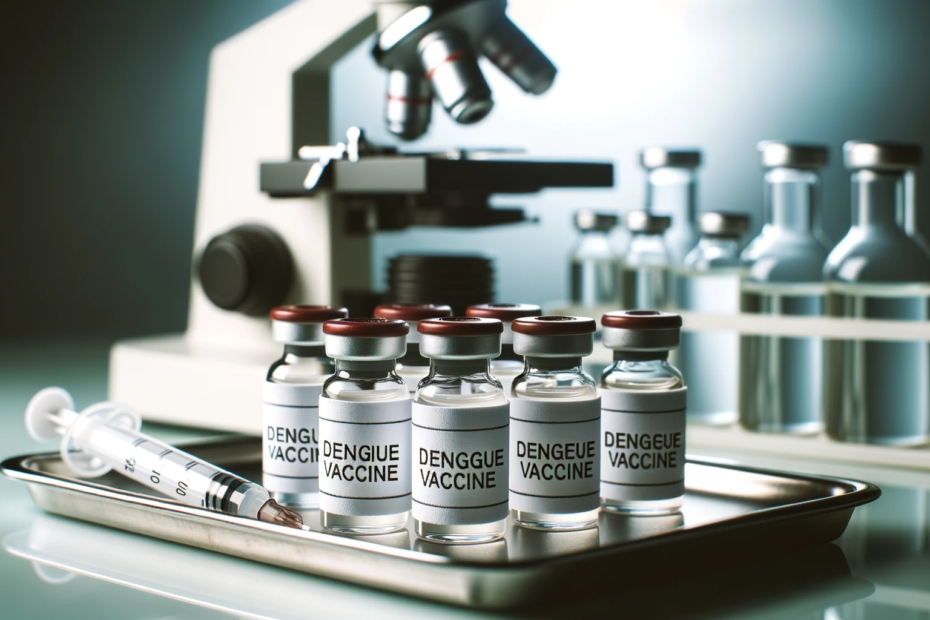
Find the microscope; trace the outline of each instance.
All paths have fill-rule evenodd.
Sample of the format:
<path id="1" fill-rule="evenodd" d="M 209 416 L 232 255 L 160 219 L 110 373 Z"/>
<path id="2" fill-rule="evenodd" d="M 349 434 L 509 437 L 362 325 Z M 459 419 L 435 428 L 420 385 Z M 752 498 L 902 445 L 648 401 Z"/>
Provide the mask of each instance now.
<path id="1" fill-rule="evenodd" d="M 474 124 L 489 114 L 494 104 L 477 59 L 482 55 L 527 93 L 540 94 L 551 88 L 557 68 L 507 16 L 507 0 L 442 0 L 410 2 L 359 0 L 300 0 L 217 46 L 211 53 L 192 267 L 187 333 L 121 341 L 111 349 L 110 398 L 131 404 L 152 421 L 252 433 L 261 432 L 262 378 L 280 350 L 271 340 L 269 309 L 280 304 L 346 304 L 355 315 L 369 313 L 377 294 L 371 290 L 372 238 L 376 233 L 418 226 L 478 228 L 525 221 L 524 210 L 491 208 L 491 195 L 536 193 L 546 188 L 612 187 L 614 180 L 612 163 L 515 160 L 492 153 L 456 149 L 440 153 L 404 151 L 395 146 L 371 144 L 360 128 L 349 128 L 344 141 L 331 145 L 331 71 L 334 64 L 355 47 L 374 38 L 372 57 L 387 73 L 385 120 L 391 133 L 408 142 L 427 132 L 435 102 L 459 124 Z M 530 12 L 531 0 L 517 0 L 512 8 Z"/>

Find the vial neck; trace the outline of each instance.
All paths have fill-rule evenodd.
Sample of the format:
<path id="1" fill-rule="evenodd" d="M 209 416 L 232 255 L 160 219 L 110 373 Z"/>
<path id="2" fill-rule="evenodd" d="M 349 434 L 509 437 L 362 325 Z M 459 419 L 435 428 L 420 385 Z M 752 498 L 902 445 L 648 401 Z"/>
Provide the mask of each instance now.
<path id="1" fill-rule="evenodd" d="M 820 183 L 819 175 L 815 171 L 786 168 L 777 168 L 767 172 L 765 176 L 765 202 L 768 221 L 775 227 L 800 233 L 810 233 L 815 229 L 819 215 Z"/>
<path id="2" fill-rule="evenodd" d="M 471 360 L 448 360 L 432 359 L 430 362 L 430 371 L 432 375 L 455 376 L 461 376 L 479 374 L 489 374 L 489 360 L 485 359 Z"/>
<path id="3" fill-rule="evenodd" d="M 625 351 L 614 350 L 613 355 L 613 361 L 618 362 L 626 361 L 643 362 L 651 361 L 662 362 L 668 361 L 669 351 L 649 352 Z"/>
<path id="4" fill-rule="evenodd" d="M 326 358 L 325 346 L 321 344 L 317 345 L 289 345 L 284 345 L 284 357 L 291 356 L 298 358 Z"/>
<path id="5" fill-rule="evenodd" d="M 547 372 L 555 372 L 559 371 L 566 372 L 581 372 L 582 368 L 582 357 L 567 357 L 545 358 L 529 356 L 525 358 L 526 371 L 531 373 L 536 371 Z"/>
<path id="6" fill-rule="evenodd" d="M 904 174 L 897 172 L 878 172 L 871 170 L 862 170 L 852 174 L 852 202 L 853 208 L 852 217 L 854 225 L 863 226 L 892 227 L 905 227 L 905 191 Z"/>
<path id="7" fill-rule="evenodd" d="M 385 378 L 394 374 L 396 364 L 395 360 L 362 361 L 336 360 L 335 364 L 336 368 L 336 373 L 347 378 L 372 379 Z"/>

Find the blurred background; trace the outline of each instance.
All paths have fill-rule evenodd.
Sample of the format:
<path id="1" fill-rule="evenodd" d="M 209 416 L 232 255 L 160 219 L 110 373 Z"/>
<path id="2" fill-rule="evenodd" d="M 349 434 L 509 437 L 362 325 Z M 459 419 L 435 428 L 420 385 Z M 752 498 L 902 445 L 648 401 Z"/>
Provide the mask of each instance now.
<path id="1" fill-rule="evenodd" d="M 375 244 L 375 285 L 383 285 L 384 259 L 402 250 L 484 250 L 497 258 L 499 300 L 541 303 L 567 298 L 572 212 L 580 206 L 618 212 L 642 206 L 644 178 L 636 160 L 639 148 L 651 144 L 700 147 L 705 162 L 700 172 L 699 209 L 741 211 L 752 216 L 752 236 L 762 225 L 762 175 L 755 146 L 760 139 L 802 140 L 830 145 L 832 162 L 824 172 L 824 222 L 826 235 L 835 243 L 850 225 L 849 174 L 841 167 L 840 146 L 847 139 L 898 140 L 930 145 L 930 81 L 925 79 L 930 49 L 930 3 L 919 0 L 782 0 L 778 2 L 649 0 L 538 0 L 532 19 L 517 22 L 560 68 L 554 87 L 539 99 L 526 95 L 491 66 L 484 66 L 497 105 L 487 120 L 472 127 L 456 125 L 437 109 L 429 133 L 412 148 L 522 147 L 535 156 L 614 161 L 619 167 L 614 190 L 557 191 L 497 201 L 525 206 L 540 222 L 474 231 L 420 229 L 379 235 Z M 185 329 L 209 51 L 211 47 L 289 3 L 281 0 L 117 1 L 94 0 L 76 3 L 43 1 L 6 3 L 0 23 L 4 91 L 0 111 L 4 127 L 0 173 L 5 191 L 0 217 L 0 337 L 6 341 L 36 337 L 91 336 L 104 339 Z M 384 73 L 374 65 L 367 42 L 341 61 L 335 73 L 335 141 L 349 125 L 362 126 L 374 142 L 395 143 L 382 124 Z M 930 232 L 926 168 L 917 171 L 918 228 Z"/>

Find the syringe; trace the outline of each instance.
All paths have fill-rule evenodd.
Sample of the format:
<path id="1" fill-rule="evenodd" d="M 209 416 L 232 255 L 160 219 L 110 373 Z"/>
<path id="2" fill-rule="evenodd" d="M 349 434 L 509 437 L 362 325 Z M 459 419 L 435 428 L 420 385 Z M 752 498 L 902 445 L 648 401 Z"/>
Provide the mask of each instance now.
<path id="1" fill-rule="evenodd" d="M 277 504 L 263 487 L 224 470 L 140 432 L 141 418 L 135 411 L 113 402 L 103 402 L 90 406 L 79 414 L 74 411 L 74 403 L 68 391 L 51 386 L 37 393 L 28 404 L 25 417 L 26 429 L 34 440 L 44 442 L 61 436 L 60 453 L 63 460 L 74 472 L 84 477 L 96 477 L 114 470 L 179 502 L 213 511 L 251 518 L 299 529 L 307 529 L 300 514 Z"/>

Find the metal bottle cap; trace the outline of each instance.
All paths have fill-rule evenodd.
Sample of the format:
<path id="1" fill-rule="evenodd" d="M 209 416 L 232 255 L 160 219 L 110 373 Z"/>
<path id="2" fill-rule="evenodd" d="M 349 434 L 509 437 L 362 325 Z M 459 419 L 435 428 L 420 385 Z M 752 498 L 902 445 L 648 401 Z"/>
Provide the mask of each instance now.
<path id="1" fill-rule="evenodd" d="M 626 213 L 624 220 L 625 225 L 629 231 L 634 233 L 657 234 L 663 234 L 671 225 L 671 217 L 665 216 L 654 215 L 642 210 L 634 210 Z"/>
<path id="2" fill-rule="evenodd" d="M 613 214 L 595 212 L 589 209 L 583 209 L 576 211 L 574 217 L 574 222 L 577 229 L 584 231 L 608 231 L 616 227 L 619 222 L 618 216 Z"/>
<path id="3" fill-rule="evenodd" d="M 603 329 L 603 345 L 613 350 L 637 352 L 663 352 L 679 346 L 682 321 L 680 315 L 650 310 L 634 310 L 632 311 L 615 311 L 603 315 L 601 322 Z"/>
<path id="4" fill-rule="evenodd" d="M 466 311 L 466 316 L 499 319 L 503 324 L 502 344 L 510 344 L 514 341 L 511 326 L 512 321 L 520 317 L 538 316 L 542 314 L 540 306 L 533 304 L 501 303 L 470 305 Z"/>
<path id="5" fill-rule="evenodd" d="M 722 212 L 705 212 L 700 215 L 698 219 L 698 228 L 701 233 L 705 235 L 714 237 L 737 238 L 746 233 L 749 229 L 750 220 L 748 215 L 740 213 Z"/>
<path id="6" fill-rule="evenodd" d="M 327 356 L 337 360 L 356 361 L 372 361 L 393 360 L 403 357 L 406 353 L 406 336 L 409 330 L 405 321 L 376 318 L 353 318 L 328 321 L 322 326 L 325 337 L 325 348 Z"/>
<path id="7" fill-rule="evenodd" d="M 514 334 L 514 352 L 524 356 L 549 358 L 554 357 L 582 357 L 590 355 L 593 351 L 593 335 L 596 329 L 596 322 L 592 319 L 584 317 L 558 316 L 543 316 L 517 319 L 511 324 Z"/>
<path id="8" fill-rule="evenodd" d="M 762 166 L 768 168 L 782 167 L 793 168 L 816 169 L 825 167 L 828 162 L 828 150 L 826 146 L 795 143 L 771 140 L 766 140 L 758 143 L 757 147 L 759 152 Z"/>
<path id="9" fill-rule="evenodd" d="M 287 305 L 274 307 L 270 312 L 273 340 L 284 344 L 309 346 L 324 344 L 323 323 L 329 320 L 347 318 L 348 312 L 347 308 L 322 305 Z"/>
<path id="10" fill-rule="evenodd" d="M 438 304 L 405 304 L 400 303 L 381 305 L 375 308 L 374 316 L 378 318 L 397 319 L 406 321 L 410 327 L 407 336 L 407 344 L 420 342 L 417 326 L 419 321 L 427 319 L 452 316 L 453 312 L 451 306 Z"/>
<path id="11" fill-rule="evenodd" d="M 700 166 L 702 157 L 700 151 L 696 150 L 685 150 L 671 149 L 664 147 L 655 146 L 644 148 L 640 153 L 640 162 L 642 167 L 648 170 L 652 169 L 665 167 L 682 168 L 696 168 Z"/>
<path id="12" fill-rule="evenodd" d="M 501 352 L 501 335 L 504 327 L 500 320 L 490 318 L 470 317 L 443 317 L 419 321 L 418 326 L 420 337 L 420 355 L 431 359 L 452 360 L 491 359 L 499 356 Z"/>
<path id="13" fill-rule="evenodd" d="M 868 142 L 852 140 L 844 143 L 844 166 L 850 170 L 868 169 L 879 170 L 903 170 L 914 167 L 920 164 L 922 159 L 922 151 L 920 146 L 916 144 L 885 142 Z"/>

